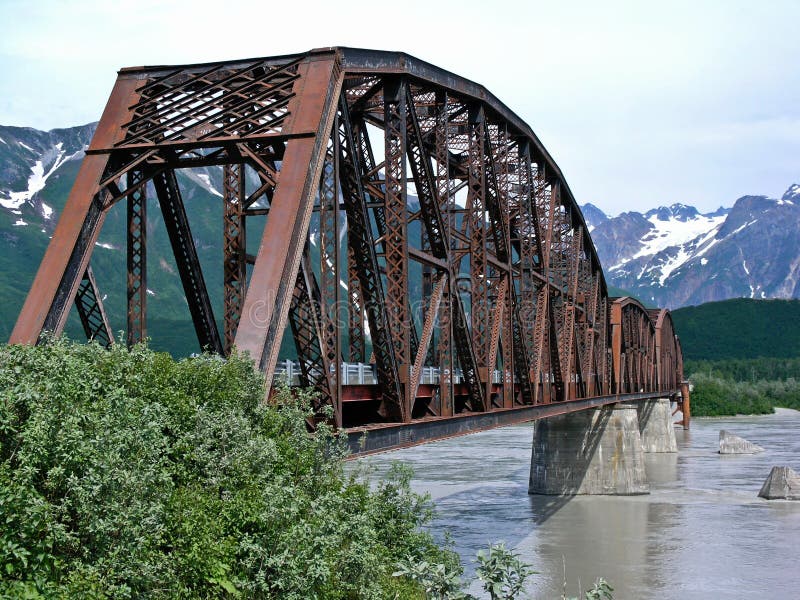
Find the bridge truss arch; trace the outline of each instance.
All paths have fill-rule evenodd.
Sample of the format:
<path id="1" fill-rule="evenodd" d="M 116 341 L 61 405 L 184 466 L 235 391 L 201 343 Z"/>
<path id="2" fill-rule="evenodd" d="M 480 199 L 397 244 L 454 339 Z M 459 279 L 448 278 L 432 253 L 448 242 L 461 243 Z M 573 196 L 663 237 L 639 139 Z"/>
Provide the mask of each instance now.
<path id="1" fill-rule="evenodd" d="M 271 382 L 276 375 L 285 329 L 291 330 L 300 384 L 315 388 L 339 427 L 378 421 L 407 423 L 420 418 L 500 410 L 643 390 L 675 390 L 682 377 L 680 349 L 668 312 L 651 313 L 634 299 L 609 299 L 602 268 L 581 212 L 558 166 L 527 124 L 482 86 L 402 53 L 330 47 L 296 55 L 196 65 L 122 69 L 10 341 L 35 344 L 43 330 L 61 332 L 78 290 L 91 289 L 77 305 L 81 314 L 103 310 L 88 264 L 106 213 L 118 201 L 128 202 L 128 342 L 146 337 L 146 194 L 155 189 L 172 246 L 200 347 L 225 355 L 234 347 L 249 353 Z M 197 254 L 176 171 L 199 166 L 223 167 L 224 304 L 220 332 Z M 266 218 L 257 256 L 246 253 L 247 222 Z M 100 339 L 108 328 L 106 319 L 85 319 L 87 335 Z M 349 374 L 356 368 L 360 374 L 355 384 Z"/>

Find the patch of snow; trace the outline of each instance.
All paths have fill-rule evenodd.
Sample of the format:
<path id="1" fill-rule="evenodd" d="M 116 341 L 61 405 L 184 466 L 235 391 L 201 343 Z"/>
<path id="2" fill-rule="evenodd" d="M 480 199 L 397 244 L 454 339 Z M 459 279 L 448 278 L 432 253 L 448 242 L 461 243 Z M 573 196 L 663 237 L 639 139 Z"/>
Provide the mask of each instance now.
<path id="1" fill-rule="evenodd" d="M 705 258 L 701 258 L 701 266 L 703 266 L 707 265 L 709 261 Z"/>
<path id="2" fill-rule="evenodd" d="M 704 254 L 719 241 L 715 236 L 719 229 L 720 225 L 712 230 L 707 234 L 703 238 L 697 245 L 698 250 L 695 254 L 695 256 L 701 256 Z"/>
<path id="3" fill-rule="evenodd" d="M 156 293 L 152 290 L 148 288 L 147 287 L 146 292 L 147 294 L 151 296 L 156 296 Z"/>
<path id="4" fill-rule="evenodd" d="M 17 141 L 18 145 L 22 146 L 23 147 L 33 153 L 38 154 L 34 149 L 20 141 Z"/>
<path id="5" fill-rule="evenodd" d="M 206 189 L 208 191 L 214 195 L 221 197 L 224 195 L 214 188 L 210 180 L 210 176 L 206 174 L 198 173 L 197 176 L 201 181 Z"/>
<path id="6" fill-rule="evenodd" d="M 53 213 L 53 209 L 48 205 L 44 203 L 42 203 L 42 207 L 43 213 L 44 218 L 49 220 L 51 218 Z"/>
<path id="7" fill-rule="evenodd" d="M 693 256 L 681 246 L 676 256 L 668 260 L 661 268 L 661 275 L 659 278 L 659 285 L 663 287 L 665 282 L 669 275 L 686 262 Z"/>
<path id="8" fill-rule="evenodd" d="M 754 224 L 759 220 L 757 219 L 753 219 L 755 220 L 746 223 L 742 225 L 732 232 L 725 237 L 730 237 L 736 234 L 744 229 L 750 225 Z"/>
<path id="9" fill-rule="evenodd" d="M 24 226 L 28 224 L 28 223 L 21 219 L 18 219 L 14 224 L 13 222 L 13 226 Z"/>
<path id="10" fill-rule="evenodd" d="M 44 229 L 39 230 L 43 233 L 46 233 L 46 230 Z"/>
<path id="11" fill-rule="evenodd" d="M 750 272 L 747 267 L 746 262 L 743 258 L 743 260 L 742 265 L 745 272 L 749 277 L 750 273 Z"/>
<path id="12" fill-rule="evenodd" d="M 83 158 L 85 154 L 85 150 L 89 148 L 86 146 L 82 149 L 77 151 L 65 158 L 64 162 L 71 161 L 69 160 L 81 159 Z"/>
<path id="13" fill-rule="evenodd" d="M 725 221 L 725 216 L 711 217 L 698 216 L 688 220 L 682 221 L 673 217 L 668 220 L 659 220 L 657 215 L 653 214 L 648 219 L 654 228 L 641 240 L 643 246 L 632 258 L 637 258 L 654 255 L 670 247 L 682 246 L 695 239 L 719 227 Z"/>
<path id="14" fill-rule="evenodd" d="M 11 210 L 11 213 L 16 215 L 20 215 L 23 213 L 19 210 Z"/>
<path id="15" fill-rule="evenodd" d="M 621 262 L 617 264 L 610 267 L 609 271 L 617 270 L 631 260 L 630 258 L 623 258 Z"/>
<path id="16" fill-rule="evenodd" d="M 58 153 L 56 158 L 52 166 L 46 174 L 44 171 L 44 166 L 42 160 L 37 160 L 35 164 L 31 169 L 32 173 L 28 180 L 28 188 L 26 191 L 10 192 L 10 199 L 6 200 L 0 199 L 0 205 L 6 208 L 13 209 L 17 209 L 24 203 L 30 200 L 33 196 L 44 188 L 47 180 L 65 161 L 63 148 L 63 142 L 56 145 Z"/>

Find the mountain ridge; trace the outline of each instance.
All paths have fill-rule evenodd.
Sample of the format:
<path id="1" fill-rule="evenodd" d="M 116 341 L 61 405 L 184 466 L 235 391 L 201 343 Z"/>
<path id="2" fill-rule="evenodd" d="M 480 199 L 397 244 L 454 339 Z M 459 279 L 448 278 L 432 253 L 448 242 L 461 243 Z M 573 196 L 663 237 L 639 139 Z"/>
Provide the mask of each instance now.
<path id="1" fill-rule="evenodd" d="M 591 234 L 609 284 L 626 289 L 658 305 L 673 308 L 740 297 L 763 299 L 788 299 L 800 297 L 800 185 L 793 183 L 780 199 L 751 195 L 739 197 L 731 208 L 722 208 L 702 214 L 696 208 L 680 203 L 648 210 L 644 213 L 629 211 L 610 217 L 590 204 L 593 226 Z"/>
<path id="2" fill-rule="evenodd" d="M 793 183 L 779 199 L 753 195 L 739 197 L 732 207 L 703 213 L 684 202 L 611 216 L 592 204 L 584 204 L 582 210 L 611 289 L 623 290 L 649 304 L 672 308 L 737 297 L 770 298 L 797 298 L 800 294 L 800 184 Z M 41 131 L 26 127 L 0 126 L 0 338 L 7 339 L 32 282 L 97 123 L 79 126 Z M 221 202 L 222 172 L 219 167 L 180 171 L 178 177 L 189 212 L 190 222 L 218 321 L 221 317 L 222 261 Z M 183 291 L 152 187 L 148 192 L 147 236 L 149 241 L 148 302 L 159 319 L 177 322 L 188 319 Z M 125 313 L 125 224 L 124 205 L 112 207 L 92 258 L 115 332 L 123 328 Z M 248 220 L 248 252 L 256 253 L 262 224 Z M 79 336 L 80 328 L 73 315 L 68 331 Z"/>

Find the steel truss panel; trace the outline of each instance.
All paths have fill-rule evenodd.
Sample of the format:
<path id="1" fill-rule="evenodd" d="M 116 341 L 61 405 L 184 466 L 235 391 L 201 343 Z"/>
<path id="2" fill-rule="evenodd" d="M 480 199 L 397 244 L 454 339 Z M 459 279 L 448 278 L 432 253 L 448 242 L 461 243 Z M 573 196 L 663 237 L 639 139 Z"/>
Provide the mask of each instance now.
<path id="1" fill-rule="evenodd" d="M 105 347 L 110 348 L 113 342 L 113 336 L 97 285 L 90 265 L 84 274 L 76 296 L 76 306 L 84 332 L 88 340 L 93 340 Z"/>

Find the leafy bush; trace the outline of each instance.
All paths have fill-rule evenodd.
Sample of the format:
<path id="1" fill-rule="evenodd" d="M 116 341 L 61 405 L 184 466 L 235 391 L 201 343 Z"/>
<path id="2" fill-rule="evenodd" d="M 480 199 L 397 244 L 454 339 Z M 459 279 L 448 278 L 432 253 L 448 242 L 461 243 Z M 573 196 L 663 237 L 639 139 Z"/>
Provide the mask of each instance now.
<path id="1" fill-rule="evenodd" d="M 397 470 L 372 489 L 363 480 L 343 474 L 344 445 L 324 425 L 316 435 L 307 435 L 308 397 L 280 390 L 278 407 L 263 404 L 263 381 L 248 361 L 235 355 L 227 362 L 207 355 L 178 362 L 140 345 L 129 351 L 119 345 L 111 350 L 56 340 L 38 347 L 0 346 L 0 563 L 3 569 L 0 590 L 1 597 L 170 598 L 257 597 L 266 598 L 343 598 L 424 597 L 418 584 L 406 577 L 392 577 L 392 566 L 407 556 L 459 568 L 453 554 L 438 547 L 419 527 L 431 515 L 428 501 L 410 492 L 407 471 Z"/>
<path id="2" fill-rule="evenodd" d="M 503 542 L 495 545 L 491 545 L 487 551 L 480 551 L 477 556 L 478 562 L 477 575 L 483 583 L 484 590 L 489 593 L 491 600 L 513 600 L 522 590 L 526 579 L 534 572 L 529 565 L 521 561 L 516 553 L 506 549 Z"/>
<path id="3" fill-rule="evenodd" d="M 766 380 L 740 382 L 701 372 L 693 374 L 690 378 L 694 386 L 691 396 L 691 413 L 696 416 L 719 416 L 741 414 L 768 414 L 773 412 L 775 407 L 800 409 L 800 381 L 794 379 L 770 381 Z"/>

